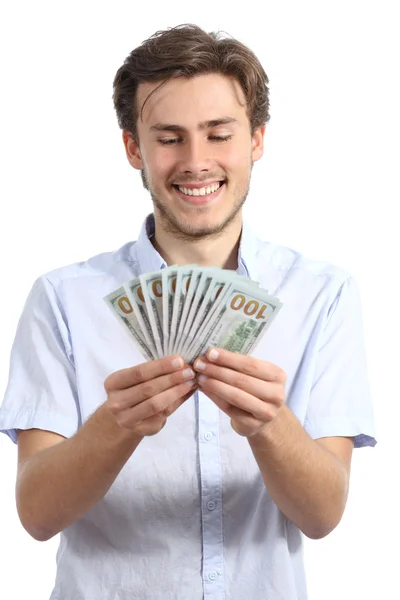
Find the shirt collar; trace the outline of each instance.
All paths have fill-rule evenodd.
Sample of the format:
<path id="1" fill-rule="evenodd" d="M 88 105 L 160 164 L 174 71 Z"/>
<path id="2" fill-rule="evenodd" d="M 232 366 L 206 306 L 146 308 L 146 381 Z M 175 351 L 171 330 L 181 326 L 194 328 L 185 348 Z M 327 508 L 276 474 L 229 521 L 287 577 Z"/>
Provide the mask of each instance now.
<path id="1" fill-rule="evenodd" d="M 154 247 L 150 239 L 150 238 L 154 236 L 155 228 L 154 217 L 153 212 L 146 217 L 143 223 L 137 242 L 137 253 L 140 269 L 142 273 L 154 272 L 167 266 L 164 260 Z"/>
<path id="2" fill-rule="evenodd" d="M 243 219 L 242 226 L 242 231 L 238 254 L 238 268 L 237 270 L 238 274 L 247 276 L 256 282 L 258 279 L 258 240 L 255 234 L 252 230 L 246 219 Z"/>
<path id="3" fill-rule="evenodd" d="M 137 255 L 141 272 L 145 273 L 159 270 L 167 266 L 164 260 L 154 247 L 151 241 L 151 237 L 153 237 L 155 230 L 154 214 L 150 213 L 146 218 L 142 226 L 137 243 Z M 238 255 L 238 274 L 247 276 L 256 281 L 258 276 L 257 263 L 257 256 L 258 246 L 257 239 L 246 220 L 243 219 L 242 231 Z"/>

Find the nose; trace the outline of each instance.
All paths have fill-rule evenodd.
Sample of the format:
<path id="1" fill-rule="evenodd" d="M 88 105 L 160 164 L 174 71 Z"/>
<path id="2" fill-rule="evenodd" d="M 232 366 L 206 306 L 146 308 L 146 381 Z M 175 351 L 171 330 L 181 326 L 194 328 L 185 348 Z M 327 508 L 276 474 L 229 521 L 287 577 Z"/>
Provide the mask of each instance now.
<path id="1" fill-rule="evenodd" d="M 206 172 L 210 170 L 212 165 L 211 149 L 205 140 L 198 139 L 194 139 L 187 140 L 181 147 L 181 152 L 179 164 L 179 171 L 182 173 L 190 173 L 194 174 L 202 172 Z"/>

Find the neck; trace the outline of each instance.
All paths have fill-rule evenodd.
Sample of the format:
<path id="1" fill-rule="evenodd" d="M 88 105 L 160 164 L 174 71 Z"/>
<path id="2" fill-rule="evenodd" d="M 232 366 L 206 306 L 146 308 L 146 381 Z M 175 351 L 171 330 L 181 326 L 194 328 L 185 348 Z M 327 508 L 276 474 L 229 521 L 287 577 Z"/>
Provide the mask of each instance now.
<path id="1" fill-rule="evenodd" d="M 184 242 L 163 228 L 155 215 L 155 234 L 151 241 L 158 252 L 169 266 L 175 264 L 179 265 L 192 264 L 196 264 L 204 267 L 209 266 L 213 266 L 231 270 L 236 270 L 238 267 L 238 255 L 242 226 L 242 217 L 240 212 L 236 219 L 229 224 L 218 236 L 209 236 Z"/>

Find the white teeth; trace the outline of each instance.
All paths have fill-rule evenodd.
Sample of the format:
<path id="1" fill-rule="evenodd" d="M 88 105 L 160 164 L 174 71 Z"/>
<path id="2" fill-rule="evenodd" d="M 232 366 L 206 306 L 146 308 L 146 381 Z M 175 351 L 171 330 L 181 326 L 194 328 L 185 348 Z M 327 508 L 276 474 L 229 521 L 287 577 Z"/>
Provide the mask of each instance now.
<path id="1" fill-rule="evenodd" d="M 184 187 L 178 186 L 178 189 L 183 193 L 187 195 L 194 196 L 202 196 L 207 195 L 214 192 L 218 190 L 221 184 L 217 183 L 218 184 L 213 184 L 212 186 L 200 188 L 201 189 L 189 189 Z"/>

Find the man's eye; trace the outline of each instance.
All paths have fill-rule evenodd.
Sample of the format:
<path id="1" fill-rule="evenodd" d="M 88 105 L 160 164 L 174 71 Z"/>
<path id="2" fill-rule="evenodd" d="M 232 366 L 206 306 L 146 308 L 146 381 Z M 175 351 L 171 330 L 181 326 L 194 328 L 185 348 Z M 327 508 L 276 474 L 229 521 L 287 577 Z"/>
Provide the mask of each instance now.
<path id="1" fill-rule="evenodd" d="M 167 139 L 161 139 L 157 140 L 163 145 L 170 145 L 178 143 L 182 141 L 182 138 L 171 138 Z M 231 139 L 233 135 L 229 135 L 227 136 L 212 136 L 208 137 L 213 141 L 221 142 L 222 141 L 227 141 Z"/>
<path id="2" fill-rule="evenodd" d="M 170 145 L 175 143 L 179 141 L 180 140 L 176 138 L 172 138 L 170 139 L 162 139 L 158 140 L 161 144 L 166 145 L 170 144 Z"/>
<path id="3" fill-rule="evenodd" d="M 210 136 L 210 140 L 211 139 L 214 141 L 227 141 L 231 139 L 232 137 L 232 135 L 227 135 L 229 136 Z"/>

